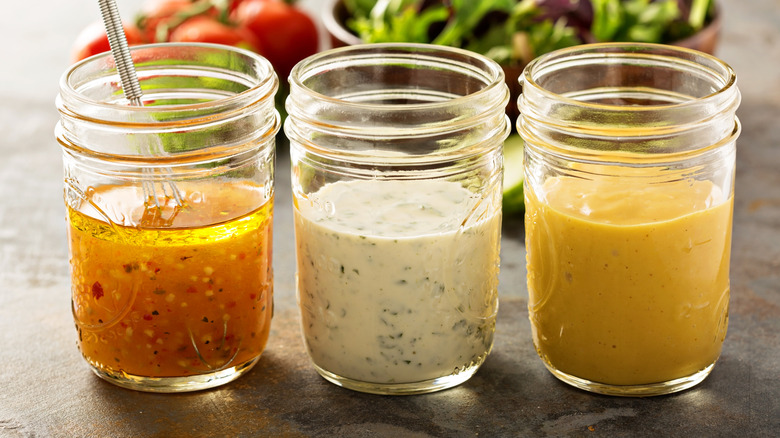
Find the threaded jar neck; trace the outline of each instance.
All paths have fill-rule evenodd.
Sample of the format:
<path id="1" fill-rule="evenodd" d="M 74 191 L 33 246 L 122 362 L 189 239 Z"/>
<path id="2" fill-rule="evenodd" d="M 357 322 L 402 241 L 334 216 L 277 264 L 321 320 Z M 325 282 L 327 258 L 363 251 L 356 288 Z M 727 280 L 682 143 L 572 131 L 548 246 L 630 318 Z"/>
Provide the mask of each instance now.
<path id="1" fill-rule="evenodd" d="M 518 100 L 521 115 L 516 123 L 519 131 L 530 144 L 544 145 L 555 153 L 601 157 L 612 160 L 665 160 L 702 152 L 735 141 L 740 129 L 735 117 L 740 98 L 734 71 L 723 61 L 706 54 L 674 46 L 628 43 L 608 43 L 577 46 L 544 55 L 531 62 L 521 75 L 522 93 Z"/>
<path id="2" fill-rule="evenodd" d="M 74 66 L 62 76 L 57 103 L 61 118 L 57 128 L 57 137 L 66 152 L 104 160 L 154 166 L 218 159 L 246 152 L 272 140 L 280 125 L 279 116 L 274 107 L 274 95 L 278 87 L 278 80 L 269 62 L 263 58 L 245 50 L 209 44 L 155 44 L 132 47 L 131 52 L 143 93 L 143 107 L 130 106 L 124 97 L 112 57 L 108 54 L 91 57 Z"/>
<path id="3" fill-rule="evenodd" d="M 461 159 L 498 149 L 508 133 L 509 124 L 504 113 L 509 96 L 502 69 L 493 60 L 465 51 L 447 47 L 419 44 L 367 44 L 326 51 L 307 59 L 294 68 L 290 76 L 291 92 L 287 102 L 288 119 L 285 130 L 290 140 L 308 154 L 360 165 L 397 166 L 427 166 L 450 162 L 455 157 Z"/>

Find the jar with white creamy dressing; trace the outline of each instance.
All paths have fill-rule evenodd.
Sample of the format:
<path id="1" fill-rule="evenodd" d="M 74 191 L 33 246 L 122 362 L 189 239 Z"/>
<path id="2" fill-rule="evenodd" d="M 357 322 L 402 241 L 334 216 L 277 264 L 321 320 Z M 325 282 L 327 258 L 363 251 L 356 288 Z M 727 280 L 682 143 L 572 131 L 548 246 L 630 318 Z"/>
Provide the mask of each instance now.
<path id="1" fill-rule="evenodd" d="M 497 310 L 502 181 L 502 145 L 511 127 L 504 112 L 509 96 L 501 67 L 485 57 L 459 49 L 419 44 L 370 44 L 325 51 L 299 63 L 290 75 L 291 88 L 285 132 L 290 140 L 297 263 L 297 293 L 305 345 L 316 370 L 329 381 L 352 390 L 379 394 L 414 394 L 441 390 L 463 383 L 475 373 L 492 348 Z"/>

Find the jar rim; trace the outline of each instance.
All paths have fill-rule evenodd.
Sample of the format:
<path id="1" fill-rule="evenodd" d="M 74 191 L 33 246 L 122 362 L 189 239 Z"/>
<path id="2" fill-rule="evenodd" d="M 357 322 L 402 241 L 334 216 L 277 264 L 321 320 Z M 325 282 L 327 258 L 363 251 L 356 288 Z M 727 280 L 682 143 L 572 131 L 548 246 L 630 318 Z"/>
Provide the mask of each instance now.
<path id="1" fill-rule="evenodd" d="M 573 105 L 586 109 L 613 110 L 640 112 L 653 111 L 697 105 L 716 99 L 728 93 L 738 92 L 736 88 L 737 78 L 735 71 L 728 63 L 712 55 L 685 47 L 653 43 L 619 42 L 585 44 L 569 47 L 546 53 L 532 60 L 524 69 L 518 80 L 523 89 L 527 86 L 531 86 L 537 92 L 547 98 L 553 98 L 566 104 Z M 641 105 L 628 107 L 624 105 L 596 103 L 579 100 L 565 96 L 549 90 L 538 83 L 535 74 L 545 67 L 550 68 L 547 64 L 553 61 L 562 62 L 588 53 L 594 58 L 604 59 L 609 56 L 642 58 L 651 56 L 660 59 L 674 59 L 680 61 L 688 59 L 687 63 L 698 65 L 700 69 L 705 69 L 704 60 L 711 66 L 721 68 L 721 83 L 719 88 L 710 94 L 675 103 Z M 522 100 L 522 93 L 519 99 Z"/>
<path id="2" fill-rule="evenodd" d="M 655 160 L 700 153 L 736 139 L 741 130 L 735 114 L 741 99 L 734 70 L 725 62 L 709 54 L 676 46 L 641 43 L 598 43 L 571 47 L 548 53 L 530 62 L 519 79 L 522 91 L 518 99 L 519 116 L 516 125 L 519 133 L 526 141 L 569 154 L 591 154 L 623 160 Z"/>
<path id="3" fill-rule="evenodd" d="M 62 147 L 76 154 L 89 155 L 97 159 L 115 159 L 130 163 L 141 163 L 169 161 L 179 163 L 208 157 L 212 154 L 225 156 L 264 145 L 268 148 L 281 126 L 280 117 L 274 106 L 279 81 L 269 61 L 255 53 L 235 47 L 203 43 L 162 43 L 130 47 L 136 63 L 136 70 L 144 92 L 144 106 L 131 106 L 122 91 L 113 58 L 109 53 L 99 54 L 76 63 L 61 76 L 61 87 L 55 103 L 61 115 L 54 132 Z"/>
<path id="4" fill-rule="evenodd" d="M 353 108 L 380 109 L 387 111 L 415 110 L 434 109 L 458 104 L 493 92 L 496 88 L 504 85 L 505 72 L 495 61 L 481 54 L 454 47 L 422 43 L 369 43 L 335 48 L 319 52 L 299 62 L 290 73 L 289 80 L 291 85 L 305 91 L 316 99 L 325 102 Z M 355 63 L 369 59 L 386 59 L 390 55 L 407 56 L 412 57 L 431 56 L 431 60 L 443 64 L 456 64 L 457 61 L 446 62 L 446 58 L 434 57 L 436 53 L 458 56 L 478 62 L 471 64 L 474 72 L 481 72 L 486 82 L 486 86 L 472 93 L 441 101 L 417 103 L 389 104 L 374 104 L 352 101 L 330 96 L 313 90 L 303 82 L 333 60 L 341 62 Z"/>
<path id="5" fill-rule="evenodd" d="M 278 80 L 271 64 L 267 59 L 256 53 L 238 47 L 209 43 L 157 43 L 137 45 L 129 47 L 131 55 L 154 49 L 168 49 L 199 48 L 225 52 L 231 52 L 244 56 L 262 66 L 264 74 L 258 75 L 261 79 L 255 84 L 240 92 L 232 95 L 227 95 L 222 98 L 203 102 L 183 104 L 157 105 L 153 107 L 153 111 L 162 111 L 174 109 L 178 112 L 198 111 L 235 105 L 237 101 L 241 101 L 255 95 L 260 94 L 259 99 L 274 93 Z M 111 75 L 117 74 L 111 52 L 104 52 L 81 60 L 71 66 L 60 76 L 59 87 L 58 106 L 63 110 L 63 101 L 72 102 L 107 111 L 132 114 L 150 111 L 151 107 L 126 105 L 92 99 L 79 92 L 73 79 L 78 71 L 88 65 L 98 62 L 104 62 L 106 72 L 114 71 Z"/>

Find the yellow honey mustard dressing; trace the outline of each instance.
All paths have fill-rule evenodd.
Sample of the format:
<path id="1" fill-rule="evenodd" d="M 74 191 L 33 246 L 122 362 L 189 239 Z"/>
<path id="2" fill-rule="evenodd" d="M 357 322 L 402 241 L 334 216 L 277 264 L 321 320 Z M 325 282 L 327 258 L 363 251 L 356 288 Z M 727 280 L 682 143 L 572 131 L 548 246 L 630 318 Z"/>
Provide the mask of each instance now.
<path id="1" fill-rule="evenodd" d="M 269 334 L 272 305 L 271 238 L 271 200 L 264 202 L 262 187 L 244 183 L 181 183 L 179 187 L 185 198 L 184 207 L 167 221 L 167 227 L 159 228 L 160 218 L 148 213 L 151 207 L 144 209 L 141 188 L 129 186 L 103 186 L 90 193 L 90 200 L 111 199 L 111 205 L 127 206 L 127 211 L 103 213 L 140 221 L 137 227 L 111 223 L 85 206 L 68 208 L 73 310 L 82 354 L 94 367 L 108 374 L 154 377 L 179 377 L 207 373 L 245 364 L 256 359 L 263 350 Z"/>
<path id="2" fill-rule="evenodd" d="M 728 325 L 729 267 L 733 197 L 725 199 L 719 188 L 708 181 L 681 181 L 659 184 L 588 180 L 561 176 L 548 178 L 536 193 L 528 189 L 526 200 L 526 235 L 529 293 L 529 312 L 535 345 L 539 354 L 549 367 L 578 378 L 613 385 L 638 385 L 664 382 L 691 375 L 713 364 L 719 356 Z"/>

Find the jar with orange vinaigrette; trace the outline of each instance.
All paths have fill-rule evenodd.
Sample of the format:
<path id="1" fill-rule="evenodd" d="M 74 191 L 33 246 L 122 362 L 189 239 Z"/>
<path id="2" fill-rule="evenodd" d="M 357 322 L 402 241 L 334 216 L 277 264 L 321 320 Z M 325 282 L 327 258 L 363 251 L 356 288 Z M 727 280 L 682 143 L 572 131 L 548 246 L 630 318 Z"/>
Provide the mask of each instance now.
<path id="1" fill-rule="evenodd" d="M 740 98 L 734 71 L 721 60 L 706 54 L 682 48 L 650 44 L 617 43 L 579 46 L 547 54 L 529 63 L 520 79 L 524 88 L 518 102 L 521 114 L 516 125 L 525 142 L 526 239 L 530 318 L 535 346 L 548 369 L 562 381 L 589 391 L 611 395 L 644 396 L 670 393 L 694 386 L 708 376 L 720 354 L 728 323 L 730 254 L 736 147 L 740 126 L 735 114 Z"/>
<path id="2" fill-rule="evenodd" d="M 206 44 L 162 44 L 131 48 L 144 97 L 142 107 L 129 106 L 123 96 L 111 55 L 98 55 L 76 64 L 62 76 L 57 104 L 61 117 L 55 131 L 63 153 L 72 292 L 72 307 L 81 353 L 97 375 L 117 385 L 143 391 L 170 392 L 199 390 L 227 383 L 245 373 L 257 362 L 268 340 L 272 311 L 272 214 L 275 152 L 274 139 L 281 125 L 273 100 L 279 83 L 268 61 L 245 50 Z"/>

